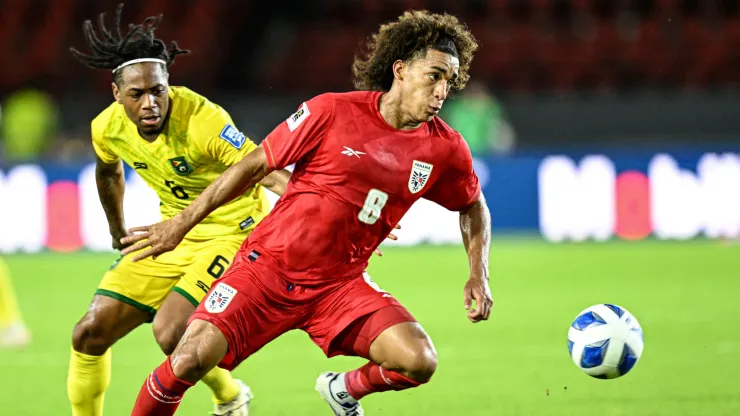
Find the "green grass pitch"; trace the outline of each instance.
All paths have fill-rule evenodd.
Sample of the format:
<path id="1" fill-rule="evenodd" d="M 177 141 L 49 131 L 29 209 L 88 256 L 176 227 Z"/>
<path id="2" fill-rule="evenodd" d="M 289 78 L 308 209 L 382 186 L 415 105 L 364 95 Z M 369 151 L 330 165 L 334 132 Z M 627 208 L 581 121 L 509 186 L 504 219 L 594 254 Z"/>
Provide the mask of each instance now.
<path id="1" fill-rule="evenodd" d="M 740 415 L 740 247 L 724 247 L 715 242 L 662 243 L 658 242 L 550 245 L 536 240 L 498 240 L 492 246 L 491 275 L 495 308 L 490 321 L 474 325 L 466 320 L 461 292 L 468 273 L 463 247 L 386 248 L 383 258 L 373 258 L 370 271 L 375 281 L 402 301 L 429 332 L 438 350 L 439 368 L 431 383 L 416 390 L 372 395 L 362 401 L 368 415 L 419 415 L 572 416 L 592 414 L 603 416 L 631 415 L 704 416 Z M 26 319 L 34 335 L 33 344 L 23 351 L 0 351 L 0 415 L 68 415 L 66 381 L 72 325 L 83 315 L 100 277 L 116 254 L 65 254 L 13 255 L 7 257 Z M 293 331 L 264 348 L 234 372 L 256 392 L 251 415 L 330 415 L 330 410 L 313 390 L 315 377 L 323 370 L 348 370 L 362 364 L 358 359 L 343 357 L 327 360 L 304 333 Z M 574 366 L 567 353 L 567 328 L 577 313 L 589 305 L 606 302 L 615 303 L 630 310 L 643 326 L 646 344 L 642 359 L 629 375 L 615 381 L 589 378 Z M 113 379 L 105 400 L 105 415 L 129 415 L 135 397 L 148 372 L 163 360 L 147 324 L 113 347 Z M 206 415 L 211 408 L 208 390 L 200 384 L 186 395 L 178 415 Z"/>

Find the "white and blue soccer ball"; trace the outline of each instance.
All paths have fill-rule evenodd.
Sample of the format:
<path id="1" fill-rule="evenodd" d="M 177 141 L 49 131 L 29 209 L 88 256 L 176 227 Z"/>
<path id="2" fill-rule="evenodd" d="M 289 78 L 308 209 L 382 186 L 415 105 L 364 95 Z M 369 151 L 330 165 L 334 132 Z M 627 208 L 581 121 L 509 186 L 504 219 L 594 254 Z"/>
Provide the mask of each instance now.
<path id="1" fill-rule="evenodd" d="M 628 373 L 637 363 L 642 355 L 644 342 L 642 329 L 636 318 L 623 308 L 612 304 L 599 304 L 590 307 L 581 312 L 576 318 L 569 329 L 568 338 L 568 349 L 575 364 L 587 374 L 593 377 L 603 379 L 611 379 L 620 377 Z"/>

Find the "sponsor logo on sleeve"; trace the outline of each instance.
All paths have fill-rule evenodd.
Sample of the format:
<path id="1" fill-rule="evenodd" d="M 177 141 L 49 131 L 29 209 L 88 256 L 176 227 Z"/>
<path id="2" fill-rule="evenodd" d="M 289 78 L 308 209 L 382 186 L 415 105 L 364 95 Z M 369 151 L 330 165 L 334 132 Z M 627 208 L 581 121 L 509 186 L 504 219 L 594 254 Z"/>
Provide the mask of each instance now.
<path id="1" fill-rule="evenodd" d="M 311 114 L 308 108 L 306 103 L 304 102 L 297 112 L 290 116 L 286 121 L 290 131 L 292 132 L 299 127 L 304 120 Z"/>
<path id="2" fill-rule="evenodd" d="M 238 130 L 233 126 L 231 124 L 227 124 L 222 130 L 218 136 L 223 139 L 237 149 L 241 149 L 246 141 L 245 135 Z"/>

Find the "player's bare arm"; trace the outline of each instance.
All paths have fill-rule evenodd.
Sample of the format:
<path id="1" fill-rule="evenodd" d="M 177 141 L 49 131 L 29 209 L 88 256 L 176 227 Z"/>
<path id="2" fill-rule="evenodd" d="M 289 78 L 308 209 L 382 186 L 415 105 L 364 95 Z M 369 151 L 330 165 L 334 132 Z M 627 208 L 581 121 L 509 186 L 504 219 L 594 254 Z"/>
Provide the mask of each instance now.
<path id="1" fill-rule="evenodd" d="M 489 285 L 489 260 L 491 229 L 490 214 L 485 199 L 481 193 L 480 198 L 470 209 L 460 214 L 460 226 L 466 251 L 469 259 L 470 277 L 464 288 L 464 304 L 469 319 L 475 323 L 489 318 L 493 303 Z M 475 303 L 475 308 L 471 307 L 473 299 Z"/>
<path id="2" fill-rule="evenodd" d="M 123 202 L 125 187 L 124 170 L 121 160 L 111 164 L 106 163 L 97 157 L 96 166 L 96 182 L 98 194 L 108 222 L 110 232 L 113 242 L 113 248 L 119 250 L 123 249 L 126 245 L 120 239 L 128 235 L 125 225 L 123 207 Z"/>
<path id="3" fill-rule="evenodd" d="M 150 246 L 148 250 L 134 257 L 131 261 L 137 261 L 151 256 L 155 258 L 161 254 L 175 249 L 189 231 L 216 209 L 242 194 L 255 185 L 271 172 L 263 147 L 259 147 L 247 155 L 239 162 L 229 168 L 210 185 L 185 209 L 169 220 L 149 226 L 136 227 L 129 230 L 130 233 L 141 233 L 124 237 L 120 242 L 125 245 L 134 244 L 121 252 L 125 255 Z"/>
<path id="4" fill-rule="evenodd" d="M 291 173 L 284 169 L 281 170 L 273 171 L 262 179 L 259 183 L 268 189 L 272 192 L 280 196 L 284 194 L 286 190 L 287 184 L 289 182 Z"/>

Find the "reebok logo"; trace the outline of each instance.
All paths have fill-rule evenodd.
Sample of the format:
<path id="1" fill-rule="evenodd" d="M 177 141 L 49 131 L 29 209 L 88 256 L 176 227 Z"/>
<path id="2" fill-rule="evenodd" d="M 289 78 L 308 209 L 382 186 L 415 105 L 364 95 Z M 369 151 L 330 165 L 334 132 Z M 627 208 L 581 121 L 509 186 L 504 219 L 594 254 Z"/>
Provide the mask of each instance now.
<path id="1" fill-rule="evenodd" d="M 364 155 L 366 154 L 365 152 L 357 151 L 346 146 L 343 146 L 345 150 L 342 151 L 341 154 L 349 156 L 354 156 L 360 159 L 360 155 Z"/>

